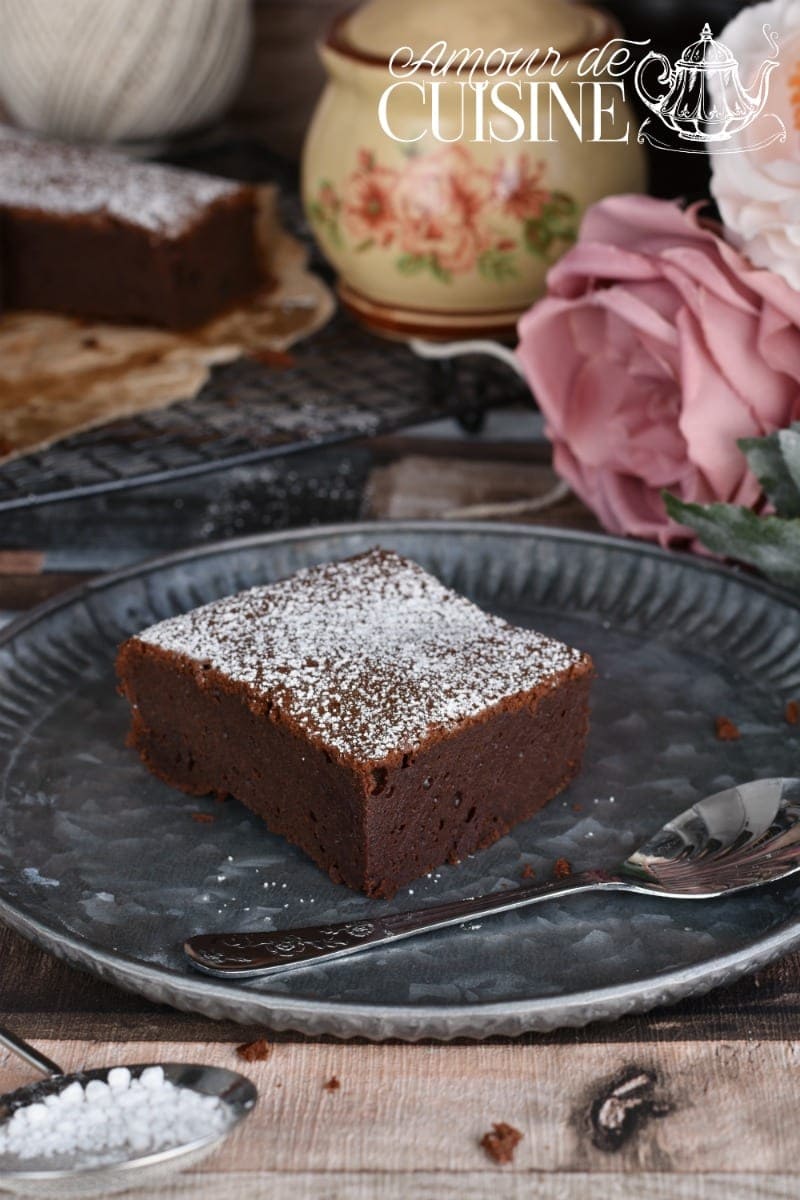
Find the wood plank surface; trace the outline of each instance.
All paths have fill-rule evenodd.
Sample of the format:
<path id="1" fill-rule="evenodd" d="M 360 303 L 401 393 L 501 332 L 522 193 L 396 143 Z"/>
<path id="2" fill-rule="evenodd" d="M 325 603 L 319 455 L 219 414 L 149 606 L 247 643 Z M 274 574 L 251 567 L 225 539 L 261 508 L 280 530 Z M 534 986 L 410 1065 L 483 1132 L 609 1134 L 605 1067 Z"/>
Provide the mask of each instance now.
<path id="1" fill-rule="evenodd" d="M 406 456 L 372 471 L 365 498 L 365 516 L 394 520 L 438 519 L 490 519 L 526 521 L 543 525 L 600 530 L 583 504 L 559 482 L 551 467 L 543 464 L 500 460 L 484 461 L 416 454 Z"/>
<path id="2" fill-rule="evenodd" d="M 634 1176 L 608 1173 L 599 1188 L 597 1177 L 589 1173 L 554 1176 L 532 1172 L 489 1177 L 484 1172 L 441 1173 L 422 1171 L 413 1174 L 384 1172 L 263 1172 L 255 1175 L 238 1172 L 210 1171 L 179 1178 L 151 1193 L 151 1200 L 324 1200 L 484 1200 L 590 1200 L 694 1200 L 794 1200 L 799 1194 L 796 1177 L 789 1175 L 758 1176 L 754 1174 L 702 1175 L 680 1176 L 658 1173 L 639 1173 Z"/>
<path id="3" fill-rule="evenodd" d="M 361 1177 L 411 1177 L 418 1196 L 421 1176 L 460 1184 L 462 1194 L 492 1194 L 511 1177 L 523 1177 L 528 1184 L 550 1174 L 563 1177 L 553 1195 L 580 1195 L 564 1188 L 578 1176 L 590 1177 L 599 1196 L 611 1195 L 610 1182 L 631 1174 L 639 1184 L 643 1176 L 792 1176 L 800 1151 L 800 1126 L 793 1101 L 800 1043 L 739 1043 L 583 1046 L 522 1045 L 423 1046 L 275 1043 L 266 1062 L 243 1063 L 231 1045 L 161 1043 L 116 1043 L 98 1047 L 85 1041 L 43 1041 L 37 1045 L 67 1069 L 159 1059 L 209 1063 L 242 1070 L 257 1086 L 260 1098 L 254 1112 L 225 1146 L 192 1174 L 236 1172 L 239 1177 L 281 1174 L 293 1179 L 294 1195 L 319 1195 L 319 1178 L 330 1178 L 336 1194 L 357 1195 Z M 512 1163 L 501 1167 L 484 1152 L 480 1140 L 494 1122 L 506 1121 L 523 1133 Z M 30 1080 L 30 1070 L 4 1055 L 0 1060 L 0 1088 L 5 1090 Z M 623 1079 L 646 1080 L 622 1113 L 614 1107 L 614 1095 Z M 673 1189 L 651 1195 L 704 1194 Z M 324 1086 L 333 1076 L 340 1082 L 337 1091 Z M 313 1190 L 297 1192 L 304 1178 Z M 341 1176 L 349 1191 L 336 1192 Z"/>
<path id="4" fill-rule="evenodd" d="M 0 611 L 19 612 L 33 607 L 69 588 L 84 582 L 90 577 L 86 573 L 66 573 L 58 572 L 35 574 L 19 574 L 15 572 L 4 575 L 0 574 Z"/>

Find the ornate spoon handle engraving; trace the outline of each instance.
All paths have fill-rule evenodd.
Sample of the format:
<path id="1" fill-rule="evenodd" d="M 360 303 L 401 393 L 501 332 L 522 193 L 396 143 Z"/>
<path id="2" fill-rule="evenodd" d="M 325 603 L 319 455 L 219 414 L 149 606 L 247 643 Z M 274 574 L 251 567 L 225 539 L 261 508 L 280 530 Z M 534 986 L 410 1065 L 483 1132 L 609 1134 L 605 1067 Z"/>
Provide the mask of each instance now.
<path id="1" fill-rule="evenodd" d="M 425 909 L 358 921 L 272 932 L 247 932 L 197 935 L 187 940 L 184 949 L 192 965 L 207 973 L 224 977 L 243 977 L 272 974 L 313 962 L 320 962 L 356 953 L 361 950 L 495 913 L 521 907 L 562 894 L 601 888 L 611 889 L 630 888 L 630 884 L 606 872 L 594 871 L 542 885 L 529 885 L 484 896 L 437 905 Z"/>
<path id="2" fill-rule="evenodd" d="M 251 932 L 199 935 L 188 940 L 183 948 L 193 965 L 212 974 L 245 976 L 277 971 L 315 960 L 337 957 L 386 940 L 391 936 L 382 921 L 369 920 L 272 932 Z"/>

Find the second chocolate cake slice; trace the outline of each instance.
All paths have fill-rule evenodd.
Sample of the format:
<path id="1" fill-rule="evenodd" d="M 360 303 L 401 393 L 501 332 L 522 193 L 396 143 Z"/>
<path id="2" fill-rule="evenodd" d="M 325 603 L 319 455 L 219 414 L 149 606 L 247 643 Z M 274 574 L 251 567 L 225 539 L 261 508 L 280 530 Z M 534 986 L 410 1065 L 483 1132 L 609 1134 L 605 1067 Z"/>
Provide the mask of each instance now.
<path id="1" fill-rule="evenodd" d="M 297 844 L 337 881 L 381 897 L 447 861 L 455 862 L 496 840 L 562 790 L 578 770 L 587 731 L 591 660 L 579 651 L 488 614 L 413 563 L 389 551 L 376 550 L 351 559 L 303 570 L 289 579 L 241 593 L 155 625 L 124 643 L 117 658 L 121 689 L 133 708 L 130 742 L 156 776 L 192 794 L 231 794 L 262 816 L 271 830 Z"/>
<path id="2" fill-rule="evenodd" d="M 107 150 L 43 141 L 0 125 L 0 307 L 41 309 L 124 322 L 142 322 L 174 329 L 191 329 L 248 297 L 261 283 L 260 256 L 256 233 L 256 194 L 254 188 L 195 172 L 131 160 Z"/>

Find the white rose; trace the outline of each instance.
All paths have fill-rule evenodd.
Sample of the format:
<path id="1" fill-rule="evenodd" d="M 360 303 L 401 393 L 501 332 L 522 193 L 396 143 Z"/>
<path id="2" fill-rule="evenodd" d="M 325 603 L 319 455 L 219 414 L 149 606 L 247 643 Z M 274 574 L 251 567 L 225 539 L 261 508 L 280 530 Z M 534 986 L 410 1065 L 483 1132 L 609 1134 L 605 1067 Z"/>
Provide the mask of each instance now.
<path id="1" fill-rule="evenodd" d="M 772 73 L 762 116 L 728 141 L 708 143 L 712 164 L 712 191 L 731 239 L 755 265 L 775 271 L 800 291 L 800 0 L 771 0 L 743 10 L 719 34 L 718 40 L 728 47 L 738 61 L 740 80 L 745 89 L 751 90 L 763 60 L 775 57 L 763 32 L 766 24 L 778 38 L 779 65 Z M 784 123 L 787 137 L 756 149 L 759 142 L 779 128 L 776 117 Z"/>

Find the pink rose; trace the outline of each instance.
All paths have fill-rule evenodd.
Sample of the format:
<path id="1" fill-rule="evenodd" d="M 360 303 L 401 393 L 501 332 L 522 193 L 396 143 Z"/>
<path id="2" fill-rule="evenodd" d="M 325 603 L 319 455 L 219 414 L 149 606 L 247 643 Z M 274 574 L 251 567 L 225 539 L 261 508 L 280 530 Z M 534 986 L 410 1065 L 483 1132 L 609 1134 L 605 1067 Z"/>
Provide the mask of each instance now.
<path id="1" fill-rule="evenodd" d="M 665 488 L 687 501 L 706 503 L 718 500 L 751 506 L 759 500 L 760 488 L 737 444 L 737 438 L 764 435 L 800 417 L 800 295 L 775 274 L 754 268 L 699 217 L 697 207 L 685 211 L 676 204 L 643 196 L 616 196 L 596 204 L 585 214 L 578 242 L 548 274 L 548 294 L 520 320 L 518 356 L 542 410 L 554 448 L 554 467 L 611 532 L 656 539 L 665 545 L 689 532 L 667 519 L 660 492 Z"/>
<path id="2" fill-rule="evenodd" d="M 483 226 L 484 211 L 491 201 L 491 180 L 489 174 L 475 166 L 468 151 L 463 146 L 451 146 L 412 159 L 400 178 L 395 197 L 395 204 L 400 224 L 400 239 L 403 250 L 411 256 L 433 260 L 443 272 L 456 273 L 467 271 L 474 266 L 477 256 L 491 244 L 491 238 Z"/>

